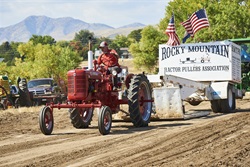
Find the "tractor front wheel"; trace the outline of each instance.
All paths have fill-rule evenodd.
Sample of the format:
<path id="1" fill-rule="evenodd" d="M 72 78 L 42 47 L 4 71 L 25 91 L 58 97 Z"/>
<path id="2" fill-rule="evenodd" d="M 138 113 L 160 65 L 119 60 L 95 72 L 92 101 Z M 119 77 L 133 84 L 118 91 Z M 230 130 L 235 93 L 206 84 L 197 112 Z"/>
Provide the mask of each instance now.
<path id="1" fill-rule="evenodd" d="M 128 100 L 130 117 L 134 126 L 137 127 L 146 127 L 150 121 L 152 109 L 152 102 L 149 100 L 152 100 L 151 90 L 151 86 L 146 76 L 142 74 L 138 74 L 140 75 L 134 75 L 131 81 L 128 92 Z"/>
<path id="2" fill-rule="evenodd" d="M 74 127 L 79 129 L 82 128 L 88 128 L 92 120 L 93 114 L 93 108 L 73 108 L 69 109 L 69 110 L 71 122 Z"/>
<path id="3" fill-rule="evenodd" d="M 52 133 L 54 124 L 54 120 L 52 110 L 49 106 L 46 106 L 42 108 L 39 115 L 39 123 L 41 132 L 46 135 L 50 135 Z"/>
<path id="4" fill-rule="evenodd" d="M 98 125 L 99 131 L 102 135 L 106 135 L 110 133 L 111 128 L 112 124 L 112 113 L 111 109 L 107 106 L 102 106 L 99 113 L 98 120 Z"/>

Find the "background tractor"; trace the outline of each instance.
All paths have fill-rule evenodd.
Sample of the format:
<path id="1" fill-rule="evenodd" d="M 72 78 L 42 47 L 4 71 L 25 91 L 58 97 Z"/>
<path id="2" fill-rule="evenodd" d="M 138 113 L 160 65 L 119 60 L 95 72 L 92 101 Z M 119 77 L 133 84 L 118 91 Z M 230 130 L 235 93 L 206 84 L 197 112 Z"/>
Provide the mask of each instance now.
<path id="1" fill-rule="evenodd" d="M 13 87 L 11 86 L 10 85 L 9 81 L 8 76 L 4 75 L 0 75 L 0 109 L 2 109 L 4 110 L 14 106 L 17 108 L 18 107 L 19 95 L 18 93 L 14 92 L 13 91 Z"/>
<path id="2" fill-rule="evenodd" d="M 68 91 L 66 104 L 56 104 L 52 103 L 48 104 L 41 109 L 39 117 L 40 128 L 43 134 L 47 135 L 51 134 L 54 126 L 53 109 L 56 108 L 69 108 L 70 117 L 72 125 L 76 128 L 88 128 L 92 120 L 94 109 L 97 109 L 98 117 L 98 124 L 99 132 L 103 135 L 109 134 L 112 126 L 112 115 L 122 111 L 119 106 L 123 104 L 128 104 L 128 113 L 132 122 L 135 127 L 147 127 L 150 120 L 152 109 L 152 99 L 151 86 L 147 78 L 144 74 L 140 74 L 136 75 L 128 73 L 127 67 L 123 67 L 121 72 L 118 75 L 116 71 L 109 72 L 102 66 L 98 66 L 94 59 L 94 68 L 89 67 L 88 69 L 76 69 L 68 71 L 67 75 L 68 79 Z M 112 81 L 114 76 L 118 76 L 118 89 L 113 91 L 113 83 Z M 89 61 L 93 62 L 90 58 Z"/>
<path id="3" fill-rule="evenodd" d="M 241 64 L 242 76 L 242 80 L 241 84 L 238 84 L 237 87 L 246 91 L 246 93 L 250 93 L 250 38 L 239 38 L 235 39 L 231 39 L 231 41 L 241 46 Z"/>

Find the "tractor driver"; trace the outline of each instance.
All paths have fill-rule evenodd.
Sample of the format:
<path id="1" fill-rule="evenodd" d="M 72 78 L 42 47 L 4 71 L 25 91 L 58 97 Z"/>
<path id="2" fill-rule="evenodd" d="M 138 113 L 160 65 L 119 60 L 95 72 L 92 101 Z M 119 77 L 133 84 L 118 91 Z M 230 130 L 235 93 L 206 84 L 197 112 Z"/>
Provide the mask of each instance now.
<path id="1" fill-rule="evenodd" d="M 116 73 L 120 73 L 121 71 L 121 70 L 120 66 L 118 62 L 118 57 L 119 57 L 117 53 L 114 49 L 109 49 L 108 47 L 108 43 L 106 41 L 102 41 L 104 42 L 101 42 L 99 47 L 102 51 L 102 53 L 98 58 L 97 63 L 98 65 L 102 64 L 106 65 L 105 66 L 108 70 L 109 74 L 114 70 L 118 72 Z M 116 90 L 118 86 L 117 87 L 118 80 L 117 76 L 118 75 L 114 76 L 114 88 L 112 89 Z"/>

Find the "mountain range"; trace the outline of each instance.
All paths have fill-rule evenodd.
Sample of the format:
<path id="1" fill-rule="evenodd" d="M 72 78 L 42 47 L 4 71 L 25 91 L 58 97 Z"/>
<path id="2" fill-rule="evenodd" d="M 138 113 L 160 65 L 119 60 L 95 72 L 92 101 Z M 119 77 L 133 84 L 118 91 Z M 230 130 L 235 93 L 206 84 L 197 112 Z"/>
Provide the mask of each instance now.
<path id="1" fill-rule="evenodd" d="M 105 24 L 97 23 L 89 23 L 76 19 L 69 17 L 56 18 L 52 18 L 45 16 L 30 16 L 18 23 L 7 27 L 0 28 L 0 43 L 7 41 L 12 42 L 10 41 L 19 42 L 27 42 L 32 35 L 48 35 L 52 37 L 57 41 L 62 40 L 72 40 L 76 34 L 81 30 L 88 30 L 93 33 L 98 37 L 108 37 L 112 39 L 117 35 L 128 35 L 131 31 L 145 27 L 145 25 L 140 23 L 134 23 L 117 28 Z"/>

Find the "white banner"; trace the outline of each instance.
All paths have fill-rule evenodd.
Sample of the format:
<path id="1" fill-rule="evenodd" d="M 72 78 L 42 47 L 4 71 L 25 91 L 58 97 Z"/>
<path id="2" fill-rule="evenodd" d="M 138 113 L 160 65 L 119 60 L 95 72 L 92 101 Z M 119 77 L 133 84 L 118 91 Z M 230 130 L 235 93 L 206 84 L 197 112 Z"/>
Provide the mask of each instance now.
<path id="1" fill-rule="evenodd" d="M 240 46 L 228 41 L 220 41 L 222 42 L 200 43 L 184 44 L 177 46 L 159 45 L 159 75 L 169 74 L 189 79 L 196 81 L 230 81 L 238 83 L 242 82 L 241 81 L 241 65 Z"/>

